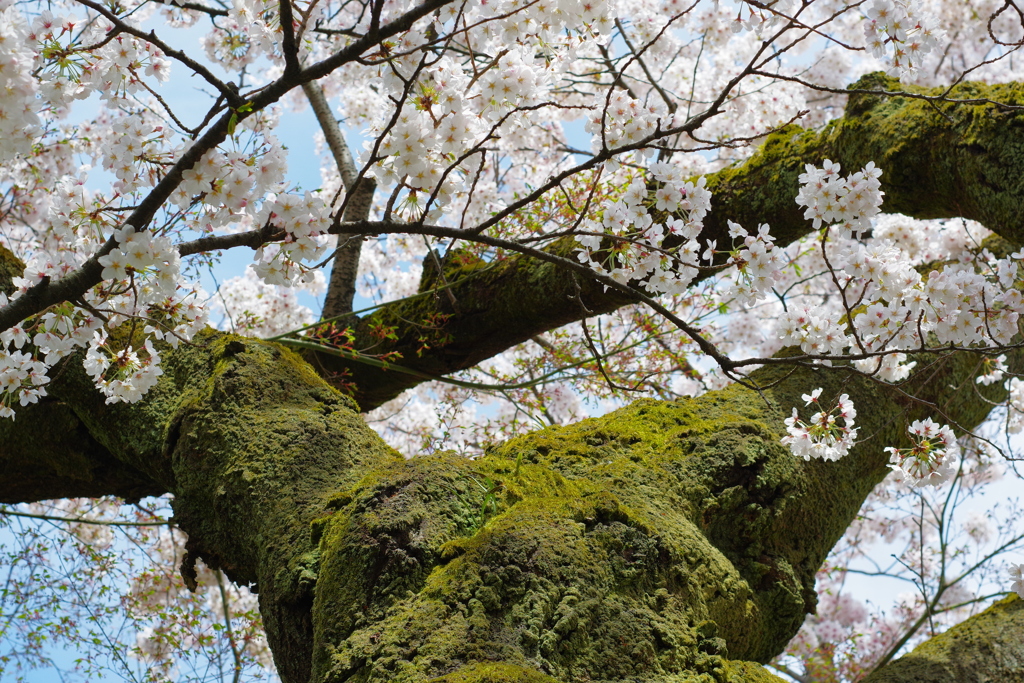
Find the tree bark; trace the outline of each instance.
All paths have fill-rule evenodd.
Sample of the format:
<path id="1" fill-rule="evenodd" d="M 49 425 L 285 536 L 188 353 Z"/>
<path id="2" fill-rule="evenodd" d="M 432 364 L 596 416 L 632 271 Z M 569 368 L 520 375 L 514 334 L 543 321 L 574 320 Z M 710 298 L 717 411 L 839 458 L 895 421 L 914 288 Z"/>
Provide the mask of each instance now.
<path id="1" fill-rule="evenodd" d="M 320 86 L 316 81 L 308 81 L 301 86 L 313 110 L 335 162 L 347 196 L 344 217 L 344 221 L 365 221 L 369 216 L 377 183 L 370 177 L 360 178 L 354 159 Z M 360 234 L 340 238 L 335 254 L 321 317 L 325 319 L 337 317 L 352 312 L 362 243 L 363 238 Z"/>

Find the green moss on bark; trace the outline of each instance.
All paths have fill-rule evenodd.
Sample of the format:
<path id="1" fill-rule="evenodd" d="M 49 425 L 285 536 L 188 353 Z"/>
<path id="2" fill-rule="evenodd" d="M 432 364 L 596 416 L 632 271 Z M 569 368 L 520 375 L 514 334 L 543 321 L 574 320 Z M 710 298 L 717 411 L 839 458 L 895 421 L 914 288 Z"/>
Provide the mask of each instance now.
<path id="1" fill-rule="evenodd" d="M 312 592 L 319 569 L 316 543 L 310 536 L 310 523 L 327 513 L 332 495 L 353 485 L 373 468 L 402 459 L 373 433 L 354 409 L 354 404 L 330 387 L 299 356 L 280 346 L 208 330 L 175 350 L 163 349 L 163 377 L 141 403 L 107 405 L 74 357 L 49 392 L 69 405 L 96 440 L 121 461 L 139 470 L 174 494 L 175 522 L 189 535 L 188 550 L 192 562 L 198 556 L 240 584 L 252 584 L 259 592 L 261 610 L 279 671 L 286 681 L 308 681 L 312 647 L 310 615 Z"/>
<path id="2" fill-rule="evenodd" d="M 14 253 L 2 245 L 0 245 L 0 291 L 6 294 L 10 294 L 14 289 L 12 280 L 16 277 L 20 277 L 24 271 L 25 265 Z"/>
<path id="3" fill-rule="evenodd" d="M 771 680 L 771 673 L 732 661 L 765 662 L 781 650 L 815 606 L 814 574 L 873 486 L 888 473 L 883 446 L 901 442 L 907 424 L 923 414 L 919 403 L 900 403 L 884 386 L 844 371 L 768 366 L 752 378 L 766 389 L 759 393 L 735 385 L 692 401 L 641 401 L 601 418 L 544 430 L 508 442 L 473 462 L 443 454 L 379 469 L 333 501 L 338 512 L 319 524 L 323 565 L 313 610 L 316 641 L 314 680 L 419 682 L 491 663 L 537 672 L 561 681 L 686 681 Z M 817 385 L 824 388 L 823 401 L 848 392 L 860 409 L 858 424 L 868 437 L 840 462 L 802 462 L 780 444 L 789 407 L 803 405 L 801 395 Z M 949 419 L 967 427 L 983 419 L 989 407 L 975 392 L 997 401 L 1001 389 L 975 387 L 978 359 L 964 352 L 929 364 L 906 388 L 943 408 Z"/>
<path id="4" fill-rule="evenodd" d="M 1020 110 L 1000 107 L 997 102 L 1019 107 L 1024 101 L 1024 85 L 1016 83 L 991 85 L 974 82 L 962 83 L 946 93 L 946 88 L 924 88 L 902 85 L 896 80 L 877 73 L 863 77 L 851 89 L 901 92 L 936 97 L 946 94 L 948 102 L 933 102 L 901 96 L 851 95 L 844 117 L 827 129 L 824 144 L 851 172 L 871 161 L 883 170 L 882 189 L 886 192 L 885 211 L 925 218 L 967 217 L 976 220 L 1013 242 L 1022 242 L 1024 223 L 1019 210 L 1024 198 L 1024 178 L 1019 171 L 1024 161 L 1024 115 Z M 963 105 L 954 100 L 976 100 Z"/>
<path id="5" fill-rule="evenodd" d="M 864 683 L 1021 683 L 1024 679 L 1024 601 L 1014 595 L 999 601 L 983 612 L 937 636 L 925 641 L 911 652 L 870 675 Z"/>

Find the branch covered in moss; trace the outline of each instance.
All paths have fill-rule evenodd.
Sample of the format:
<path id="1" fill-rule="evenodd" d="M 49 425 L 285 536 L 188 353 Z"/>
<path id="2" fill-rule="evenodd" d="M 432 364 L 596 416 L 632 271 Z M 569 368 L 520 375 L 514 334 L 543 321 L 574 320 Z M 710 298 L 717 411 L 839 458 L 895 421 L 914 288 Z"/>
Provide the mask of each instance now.
<path id="1" fill-rule="evenodd" d="M 811 225 L 795 201 L 805 164 L 819 164 L 828 157 L 851 173 L 872 161 L 883 170 L 884 210 L 920 218 L 966 218 L 976 220 L 1013 243 L 1024 243 L 1024 114 L 1018 109 L 1005 109 L 993 104 L 936 100 L 945 90 L 908 87 L 906 91 L 932 99 L 869 94 L 898 91 L 905 86 L 878 73 L 856 82 L 844 116 L 817 132 L 790 126 L 770 136 L 750 160 L 707 177 L 714 199 L 700 239 L 729 244 L 727 221 L 732 220 L 750 228 L 767 221 L 782 247 L 810 233 Z M 430 376 L 441 376 L 465 369 L 548 330 L 591 316 L 610 312 L 630 302 L 629 297 L 559 268 L 519 255 L 493 265 L 455 257 L 447 262 L 444 278 L 427 278 L 420 291 L 444 290 L 415 300 L 384 305 L 371 316 L 352 322 L 356 348 L 372 348 L 375 354 L 400 354 L 397 363 L 415 373 L 389 371 L 341 357 L 310 353 L 306 357 L 329 378 L 337 377 L 355 385 L 354 396 L 363 410 L 370 410 Z M 950 91 L 947 100 L 987 98 L 1013 105 L 1024 105 L 1024 86 L 965 83 Z M 573 260 L 575 239 L 564 238 L 548 248 L 550 252 Z M 399 338 L 382 340 L 372 334 L 375 323 L 397 326 Z M 353 224 L 353 233 L 365 230 Z M 402 227 L 415 233 L 416 226 Z"/>
<path id="2" fill-rule="evenodd" d="M 37 404 L 19 407 L 16 420 L 0 419 L 0 503 L 16 503 L 61 498 L 116 496 L 131 500 L 164 494 L 167 490 L 137 469 L 118 460 L 95 440 L 67 406 L 58 402 L 44 400 Z"/>
<path id="3" fill-rule="evenodd" d="M 1010 596 L 998 602 L 983 612 L 920 645 L 911 652 L 876 671 L 865 679 L 865 683 L 987 683 L 991 681 L 1019 681 L 1024 668 L 1024 603 L 1018 596 Z"/>
<path id="4" fill-rule="evenodd" d="M 336 492 L 348 489 L 374 467 L 401 459 L 357 415 L 351 402 L 326 385 L 301 358 L 279 346 L 206 330 L 188 344 L 162 350 L 164 375 L 141 403 L 108 405 L 82 367 L 80 356 L 69 358 L 49 387 L 50 409 L 67 418 L 68 429 L 34 408 L 18 414 L 18 428 L 5 421 L 0 430 L 26 428 L 23 432 L 0 431 L 0 457 L 12 463 L 8 434 L 53 431 L 65 443 L 88 431 L 80 449 L 89 445 L 116 460 L 108 479 L 125 472 L 132 474 L 102 493 L 118 492 L 141 479 L 160 492 L 173 493 L 174 523 L 189 536 L 182 573 L 192 577 L 197 556 L 241 585 L 252 585 L 259 593 L 261 611 L 279 672 L 288 683 L 308 681 L 311 656 L 310 606 L 316 577 L 316 545 L 310 535 L 310 523 L 330 512 L 327 502 Z M 70 473 L 61 473 L 60 462 L 37 474 L 31 498 L 68 496 L 67 479 L 84 479 L 90 462 L 80 466 L 73 450 L 62 464 Z M 0 501 L 17 502 L 22 483 L 6 476 L 0 478 Z M 47 463 L 47 456 L 38 453 L 33 461 Z M 32 450 L 27 441 L 17 454 Z"/>
<path id="5" fill-rule="evenodd" d="M 318 527 L 322 564 L 314 607 L 315 677 L 321 681 L 532 680 L 525 673 L 491 678 L 486 664 L 498 661 L 511 671 L 532 670 L 559 681 L 593 680 L 651 682 L 698 676 L 717 681 L 754 681 L 771 679 L 755 662 L 766 662 L 779 653 L 815 606 L 814 574 L 874 486 L 889 472 L 883 446 L 902 443 L 908 422 L 936 409 L 964 429 L 980 422 L 1003 389 L 976 386 L 977 360 L 962 351 L 920 370 L 904 389 L 929 401 L 926 405 L 862 376 L 801 368 L 792 374 L 777 366 L 759 371 L 753 378 L 768 388 L 761 394 L 736 385 L 695 399 L 672 402 L 642 401 L 604 417 L 541 431 L 508 442 L 474 462 L 443 453 L 383 468 L 331 502 L 337 512 Z M 862 409 L 859 422 L 864 439 L 840 462 L 802 462 L 780 444 L 784 417 L 809 386 L 824 386 L 826 397 L 848 392 Z"/>

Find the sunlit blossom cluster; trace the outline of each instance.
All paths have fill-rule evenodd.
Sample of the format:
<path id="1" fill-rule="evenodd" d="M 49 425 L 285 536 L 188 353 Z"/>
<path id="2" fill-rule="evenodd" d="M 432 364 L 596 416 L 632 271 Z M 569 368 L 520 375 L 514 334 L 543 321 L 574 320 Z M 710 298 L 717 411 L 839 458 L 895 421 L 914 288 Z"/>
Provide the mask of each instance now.
<path id="1" fill-rule="evenodd" d="M 272 135 L 259 133 L 251 144 L 228 151 L 217 149 L 208 150 L 195 165 L 183 171 L 182 180 L 170 200 L 183 210 L 198 205 L 196 212 L 190 216 L 190 227 L 200 232 L 210 232 L 240 223 L 247 224 L 253 222 L 251 213 L 262 208 L 253 198 L 282 190 L 286 166 L 286 152 Z M 249 133 L 249 126 L 259 125 L 253 118 L 243 121 L 244 130 Z"/>
<path id="2" fill-rule="evenodd" d="M 274 52 L 279 40 L 264 18 L 268 8 L 262 6 L 261 2 L 237 2 L 232 4 L 227 18 L 204 36 L 203 47 L 209 59 L 233 70 L 247 67 L 262 55 Z"/>
<path id="3" fill-rule="evenodd" d="M 933 334 L 939 343 L 963 346 L 1008 343 L 1016 333 L 1023 297 L 1014 286 L 1020 253 L 1001 259 L 983 250 L 980 259 L 970 258 L 923 275 L 906 258 L 902 249 L 886 238 L 869 244 L 848 241 L 849 236 L 867 228 L 881 201 L 878 185 L 879 169 L 870 168 L 845 180 L 838 175 L 839 166 L 827 161 L 822 169 L 807 168 L 798 200 L 816 226 L 833 224 L 828 230 L 839 229 L 842 249 L 830 246 L 831 234 L 823 239 L 822 252 L 832 256 L 826 264 L 842 286 L 842 299 L 852 314 L 852 328 L 810 307 L 791 307 L 784 315 L 780 336 L 784 342 L 799 344 L 804 352 L 823 356 L 858 353 L 870 356 L 854 361 L 856 368 L 892 383 L 906 378 L 915 364 L 906 362 L 905 351 L 927 344 L 927 335 Z"/>
<path id="4" fill-rule="evenodd" d="M 797 203 L 805 208 L 804 217 L 811 220 L 815 229 L 836 223 L 836 229 L 846 232 L 864 231 L 870 228 L 870 219 L 880 212 L 883 194 L 879 189 L 882 170 L 870 162 L 860 171 L 846 177 L 840 175 L 841 165 L 826 159 L 821 168 L 807 163 L 804 173 L 799 176 L 800 190 L 796 199 Z"/>
<path id="5" fill-rule="evenodd" d="M 44 382 L 46 365 L 36 359 L 30 354 L 18 351 L 13 351 L 6 353 L 0 353 L 0 417 L 13 418 L 15 413 L 10 405 L 15 399 L 23 406 L 37 402 L 40 397 L 45 395 Z M 10 342 L 6 339 L 0 338 L 6 344 Z M 9 331 L 5 331 L 2 335 L 7 335 Z"/>
<path id="6" fill-rule="evenodd" d="M 887 447 L 884 451 L 890 454 L 890 467 L 898 481 L 907 481 L 916 486 L 937 486 L 947 481 L 955 474 L 958 464 L 959 449 L 955 435 L 949 426 L 941 426 L 929 418 L 916 420 L 909 426 L 907 432 L 913 444 L 910 448 Z"/>
<path id="7" fill-rule="evenodd" d="M 308 192 L 301 196 L 288 194 L 268 199 L 256 219 L 258 224 L 270 224 L 286 232 L 287 236 L 283 242 L 277 243 L 270 248 L 260 248 L 257 252 L 254 270 L 267 284 L 289 286 L 301 281 L 305 283 L 313 282 L 316 276 L 313 271 L 303 265 L 304 261 L 312 262 L 322 258 L 326 254 L 327 242 L 325 235 L 330 223 L 330 209 L 321 198 Z"/>
<path id="8" fill-rule="evenodd" d="M 1024 564 L 1011 564 L 1008 569 L 1008 573 L 1011 580 L 1010 590 L 1016 592 L 1021 599 L 1024 599 Z"/>
<path id="9" fill-rule="evenodd" d="M 741 305 L 750 306 L 768 296 L 782 276 L 781 269 L 784 265 L 782 251 L 774 248 L 774 237 L 770 236 L 768 224 L 761 224 L 756 235 L 749 234 L 741 225 L 728 220 L 729 234 L 735 240 L 742 240 L 743 247 L 739 249 L 732 255 L 731 262 L 736 264 L 736 276 L 725 290 L 723 298 L 727 300 L 734 299 Z"/>
<path id="10" fill-rule="evenodd" d="M 116 349 L 109 349 L 106 344 L 108 336 L 98 331 L 88 349 L 84 363 L 84 368 L 107 398 L 106 403 L 129 402 L 136 402 L 151 388 L 155 385 L 159 377 L 163 372 L 159 365 L 160 357 L 153 344 L 152 339 L 146 339 L 141 348 L 127 347 Z"/>
<path id="11" fill-rule="evenodd" d="M 610 203 L 604 208 L 600 225 L 592 224 L 574 239 L 582 245 L 576 257 L 598 273 L 623 283 L 646 278 L 644 285 L 651 293 L 681 293 L 698 273 L 700 248 L 697 238 L 703 226 L 703 219 L 710 208 L 711 193 L 706 189 L 703 176 L 695 182 L 684 180 L 676 167 L 658 161 L 650 166 L 650 181 L 645 173 L 633 177 L 619 199 Z M 647 185 L 651 180 L 659 187 L 652 193 Z M 679 246 L 664 247 L 665 239 L 670 239 Z"/>
<path id="12" fill-rule="evenodd" d="M 1009 369 L 1006 364 L 1006 356 L 1002 354 L 993 358 L 989 357 L 984 359 L 984 369 L 988 371 L 980 374 L 976 378 L 976 383 L 986 386 L 1003 381 Z"/>
<path id="13" fill-rule="evenodd" d="M 867 21 L 864 26 L 868 49 L 874 57 L 887 61 L 890 65 L 889 72 L 897 77 L 911 76 L 919 69 L 925 57 L 939 46 L 942 35 L 934 19 L 921 11 L 920 6 L 907 0 L 875 0 L 866 12 Z"/>
<path id="14" fill-rule="evenodd" d="M 116 246 L 99 259 L 107 285 L 88 293 L 84 307 L 68 303 L 53 308 L 37 318 L 0 333 L 0 362 L 8 367 L 0 397 L 2 417 L 14 417 L 10 406 L 16 401 L 24 405 L 45 395 L 49 369 L 78 348 L 88 347 L 84 367 L 110 402 L 139 400 L 162 373 L 153 340 L 163 340 L 175 348 L 180 341 L 190 339 L 205 326 L 207 313 L 197 300 L 199 293 L 195 286 L 183 287 L 179 282 L 179 256 L 169 239 L 127 226 L 113 233 Z M 39 277 L 59 278 L 68 272 L 49 262 L 31 264 L 24 277 L 14 279 L 18 288 L 12 296 L 16 299 Z M 144 340 L 109 343 L 104 327 L 110 328 L 143 321 L 139 328 L 148 335 Z M 32 353 L 19 351 L 31 340 Z M 0 304 L 7 304 L 7 297 L 0 292 Z"/>
<path id="15" fill-rule="evenodd" d="M 805 460 L 816 459 L 834 461 L 846 456 L 856 441 L 857 431 L 855 426 L 856 410 L 848 395 L 842 394 L 836 401 L 836 405 L 826 410 L 820 404 L 821 387 L 802 397 L 807 406 L 813 405 L 819 409 L 807 422 L 801 421 L 797 408 L 793 407 L 793 415 L 785 420 L 788 435 L 780 441 L 788 446 L 794 455 Z"/>
<path id="16" fill-rule="evenodd" d="M 113 28 L 104 21 L 86 23 L 72 15 L 56 15 L 44 10 L 33 21 L 27 38 L 39 56 L 41 95 L 62 115 L 74 100 L 85 99 L 95 92 L 113 104 L 121 104 L 123 100 L 144 90 L 141 79 L 143 74 L 158 81 L 165 81 L 169 75 L 169 63 L 159 49 L 150 43 L 128 35 L 115 35 L 111 40 L 104 40 L 104 33 Z M 86 51 L 81 48 L 92 45 L 92 49 Z"/>
<path id="17" fill-rule="evenodd" d="M 128 194 L 141 188 L 154 185 L 162 174 L 159 164 L 170 159 L 170 154 L 162 153 L 164 130 L 162 126 L 149 126 L 144 116 L 116 118 L 111 125 L 110 144 L 104 146 L 103 168 L 113 172 L 118 180 L 114 187 L 116 191 Z M 154 155 L 148 152 L 153 148 L 160 150 Z"/>

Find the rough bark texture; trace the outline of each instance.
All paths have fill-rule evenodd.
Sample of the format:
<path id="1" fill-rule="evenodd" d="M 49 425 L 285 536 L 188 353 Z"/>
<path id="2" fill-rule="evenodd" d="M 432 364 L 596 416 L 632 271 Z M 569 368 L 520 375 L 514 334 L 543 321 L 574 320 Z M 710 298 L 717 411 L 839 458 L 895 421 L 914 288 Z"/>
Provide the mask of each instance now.
<path id="1" fill-rule="evenodd" d="M 31 406 L 19 407 L 17 421 L 2 420 L 0 427 L 0 503 L 15 503 L 60 498 L 93 497 L 112 495 L 135 501 L 146 496 L 161 495 L 167 491 L 133 467 L 120 461 L 98 443 L 66 404 L 50 399 Z"/>
<path id="2" fill-rule="evenodd" d="M 887 472 L 883 443 L 898 442 L 907 422 L 921 412 L 919 406 L 899 404 L 876 384 L 803 369 L 761 395 L 736 386 L 697 399 L 672 402 L 641 401 L 608 416 L 517 438 L 474 462 L 441 453 L 381 469 L 335 500 L 336 511 L 321 532 L 321 571 L 314 608 L 316 643 L 314 681 L 416 681 L 472 672 L 489 662 L 542 672 L 558 681 L 610 681 L 757 680 L 747 674 L 729 674 L 732 660 L 764 662 L 779 652 L 815 605 L 814 572 L 859 509 L 864 497 Z M 863 407 L 862 433 L 875 435 L 840 463 L 799 462 L 779 443 L 785 407 L 796 404 L 807 386 L 826 386 L 825 395 L 846 391 Z M 974 358 L 960 355 L 928 369 L 916 387 L 963 424 L 973 424 L 988 411 L 973 393 Z M 758 375 L 764 383 L 782 378 L 783 370 L 771 369 Z"/>

